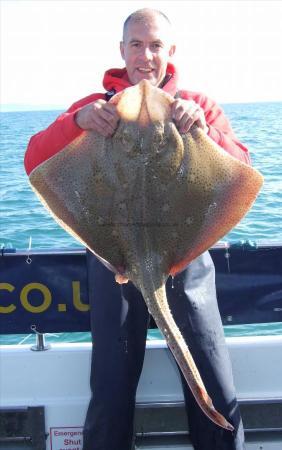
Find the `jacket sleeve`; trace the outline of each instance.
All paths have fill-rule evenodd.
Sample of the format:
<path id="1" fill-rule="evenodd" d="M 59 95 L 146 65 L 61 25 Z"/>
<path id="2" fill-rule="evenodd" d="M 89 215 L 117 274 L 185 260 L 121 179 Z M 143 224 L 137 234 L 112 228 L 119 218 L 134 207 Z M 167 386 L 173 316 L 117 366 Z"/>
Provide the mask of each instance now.
<path id="1" fill-rule="evenodd" d="M 206 122 L 209 128 L 208 132 L 208 136 L 212 139 L 225 150 L 234 157 L 242 161 L 247 164 L 251 164 L 250 158 L 248 150 L 237 138 L 231 126 L 229 121 L 225 115 L 222 109 L 214 102 L 206 97 L 205 96 L 203 103 L 200 105 L 203 109 L 205 113 Z"/>
<path id="2" fill-rule="evenodd" d="M 237 138 L 233 131 L 229 121 L 220 107 L 212 100 L 202 94 L 196 93 L 191 94 L 186 91 L 180 91 L 181 98 L 189 100 L 193 99 L 197 103 L 201 106 L 204 111 L 206 122 L 208 126 L 208 136 L 230 154 L 234 157 L 242 161 L 247 164 L 251 164 L 250 158 L 248 150 Z"/>
<path id="3" fill-rule="evenodd" d="M 28 175 L 35 168 L 40 164 L 56 154 L 76 138 L 84 132 L 75 122 L 75 115 L 81 107 L 90 102 L 87 97 L 87 99 L 75 103 L 65 112 L 58 116 L 58 118 L 47 128 L 31 137 L 25 154 L 24 161 L 25 168 Z M 91 101 L 104 97 L 98 94 L 95 98 L 91 98 Z"/>

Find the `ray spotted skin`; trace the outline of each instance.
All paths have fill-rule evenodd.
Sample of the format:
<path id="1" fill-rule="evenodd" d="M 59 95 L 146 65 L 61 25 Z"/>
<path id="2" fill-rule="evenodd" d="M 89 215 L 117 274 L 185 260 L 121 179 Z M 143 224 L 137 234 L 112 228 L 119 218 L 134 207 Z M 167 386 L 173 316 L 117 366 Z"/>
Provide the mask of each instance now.
<path id="1" fill-rule="evenodd" d="M 120 123 L 113 137 L 106 138 L 93 132 L 85 132 L 64 149 L 32 171 L 30 178 L 31 184 L 45 205 L 61 225 L 94 253 L 117 274 L 117 279 L 122 281 L 129 279 L 141 291 L 150 312 L 166 339 L 200 407 L 213 422 L 229 430 L 234 429 L 214 407 L 187 346 L 170 312 L 166 298 L 165 283 L 168 276 L 179 272 L 196 257 L 209 248 L 239 222 L 252 205 L 262 184 L 262 176 L 254 169 L 230 156 L 194 125 L 186 135 L 180 135 L 171 118 L 172 97 L 144 80 L 137 85 L 129 88 L 114 97 L 111 101 L 116 104 L 120 117 Z"/>

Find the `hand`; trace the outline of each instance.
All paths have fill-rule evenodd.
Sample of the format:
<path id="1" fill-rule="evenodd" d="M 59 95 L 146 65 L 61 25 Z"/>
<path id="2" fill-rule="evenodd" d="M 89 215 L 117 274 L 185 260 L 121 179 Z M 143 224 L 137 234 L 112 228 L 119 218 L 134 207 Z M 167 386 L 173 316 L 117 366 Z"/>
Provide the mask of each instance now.
<path id="1" fill-rule="evenodd" d="M 174 120 L 177 128 L 180 133 L 183 134 L 187 133 L 191 127 L 195 123 L 199 127 L 207 134 L 208 130 L 203 109 L 195 102 L 191 100 L 176 99 L 171 106 L 172 110 L 172 117 Z"/>
<path id="2" fill-rule="evenodd" d="M 75 116 L 75 121 L 79 127 L 85 130 L 93 130 L 105 137 L 109 137 L 113 135 L 118 125 L 119 120 L 119 116 L 116 109 L 116 106 L 101 99 L 99 99 L 84 107 L 77 112 Z"/>

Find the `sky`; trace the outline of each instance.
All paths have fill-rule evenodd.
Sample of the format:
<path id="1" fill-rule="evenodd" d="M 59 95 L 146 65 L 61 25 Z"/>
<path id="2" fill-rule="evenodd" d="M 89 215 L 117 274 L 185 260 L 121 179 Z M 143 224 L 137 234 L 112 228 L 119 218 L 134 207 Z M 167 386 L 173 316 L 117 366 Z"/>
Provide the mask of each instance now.
<path id="1" fill-rule="evenodd" d="M 282 60 L 281 55 L 282 33 L 282 1 L 246 0 L 123 1 L 69 0 L 0 0 L 1 10 L 1 44 L 0 102 L 3 110 L 19 109 L 67 108 L 75 101 L 94 92 L 101 91 L 104 71 L 112 67 L 124 67 L 119 52 L 119 43 L 125 18 L 135 10 L 147 6 L 162 10 L 170 19 L 174 26 L 177 48 L 174 61 L 180 73 L 179 88 L 203 92 L 220 103 L 274 101 L 282 101 Z"/>

